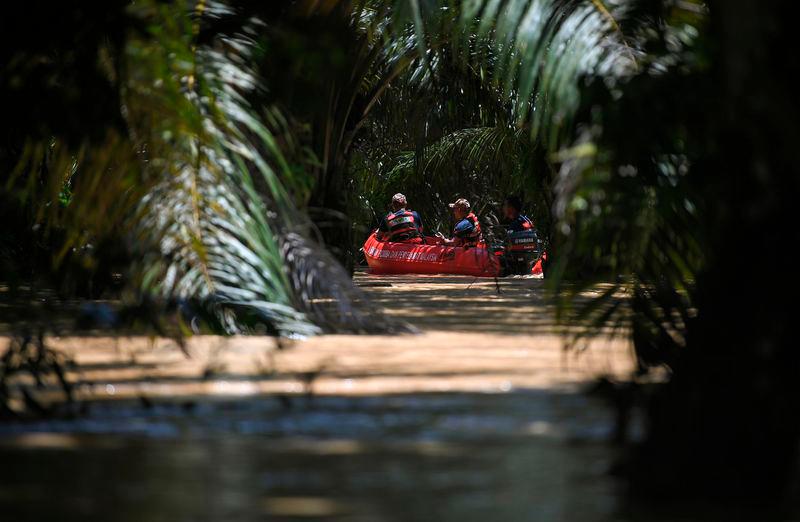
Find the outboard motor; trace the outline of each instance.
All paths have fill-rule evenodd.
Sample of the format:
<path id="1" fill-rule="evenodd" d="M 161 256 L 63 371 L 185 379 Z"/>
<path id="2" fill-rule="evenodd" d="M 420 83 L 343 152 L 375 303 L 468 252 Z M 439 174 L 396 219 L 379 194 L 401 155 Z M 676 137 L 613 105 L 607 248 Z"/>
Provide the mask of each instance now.
<path id="1" fill-rule="evenodd" d="M 508 274 L 521 275 L 527 275 L 531 273 L 534 266 L 542 254 L 542 244 L 537 233 L 534 229 L 521 230 L 523 231 L 508 232 L 505 245 L 505 269 Z"/>

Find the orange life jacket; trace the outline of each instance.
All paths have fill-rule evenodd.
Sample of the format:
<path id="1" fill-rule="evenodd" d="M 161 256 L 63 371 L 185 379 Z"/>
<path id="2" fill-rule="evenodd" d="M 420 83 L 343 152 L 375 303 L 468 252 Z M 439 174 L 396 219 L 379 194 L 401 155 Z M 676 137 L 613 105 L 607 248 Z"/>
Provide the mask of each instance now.
<path id="1" fill-rule="evenodd" d="M 465 219 L 471 222 L 473 226 L 472 230 L 466 234 L 457 233 L 454 228 L 454 237 L 457 237 L 461 239 L 463 245 L 475 245 L 482 240 L 482 233 L 480 224 L 478 218 L 471 212 L 463 219 Z"/>

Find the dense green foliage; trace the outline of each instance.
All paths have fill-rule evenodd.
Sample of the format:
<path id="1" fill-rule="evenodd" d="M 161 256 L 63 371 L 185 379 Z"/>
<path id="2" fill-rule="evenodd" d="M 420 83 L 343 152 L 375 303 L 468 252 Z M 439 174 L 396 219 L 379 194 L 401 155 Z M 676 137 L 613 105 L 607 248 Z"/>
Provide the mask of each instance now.
<path id="1" fill-rule="evenodd" d="M 753 3 L 731 0 L 710 5 L 684 0 L 536 0 L 369 1 L 198 3 L 192 7 L 154 2 L 108 2 L 90 11 L 59 3 L 46 15 L 60 21 L 57 31 L 31 31 L 42 14 L 24 6 L 0 21 L 0 100 L 6 109 L 0 127 L 0 169 L 2 173 L 0 263 L 12 289 L 49 275 L 67 294 L 99 295 L 97 286 L 63 283 L 122 271 L 131 296 L 191 304 L 210 311 L 223 330 L 305 335 L 321 331 L 371 331 L 397 328 L 368 307 L 337 259 L 351 266 L 360 244 L 395 192 L 404 191 L 432 229 L 449 227 L 445 202 L 467 196 L 489 225 L 502 196 L 520 193 L 549 240 L 554 261 L 550 277 L 561 298 L 561 320 L 594 328 L 612 325 L 631 333 L 643 371 L 664 364 L 676 377 L 650 407 L 649 452 L 632 466 L 638 471 L 656 465 L 670 484 L 689 474 L 701 487 L 723 495 L 765 494 L 786 483 L 796 462 L 799 360 L 790 340 L 788 306 L 774 296 L 792 270 L 774 246 L 797 235 L 789 227 L 797 180 L 792 178 L 797 115 L 787 79 L 797 72 L 795 61 L 778 59 L 787 42 L 789 12 L 777 2 Z M 747 246 L 763 280 L 735 295 L 733 288 Z M 577 306 L 573 297 L 599 281 L 617 282 L 598 298 Z M 709 459 L 694 463 L 698 450 Z"/>
<path id="2" fill-rule="evenodd" d="M 147 2 L 109 4 L 87 21 L 64 6 L 62 15 L 82 28 L 75 33 L 26 35 L 10 26 L 6 34 L 15 47 L 5 66 L 4 99 L 21 100 L 34 91 L 67 109 L 27 112 L 22 100 L 7 123 L 5 196 L 21 203 L 19 220 L 35 223 L 50 242 L 43 255 L 51 257 L 59 285 L 68 280 L 62 266 L 80 266 L 91 275 L 122 269 L 136 295 L 198 301 L 215 311 L 227 331 L 249 330 L 259 322 L 270 331 L 310 333 L 317 327 L 360 330 L 382 324 L 357 311 L 362 298 L 325 251 L 308 243 L 319 232 L 330 250 L 348 265 L 389 194 L 403 189 L 427 215 L 431 228 L 448 227 L 444 203 L 456 196 L 469 196 L 487 219 L 505 193 L 528 193 L 536 220 L 549 229 L 550 188 L 554 167 L 549 155 L 571 134 L 570 120 L 578 106 L 579 79 L 599 75 L 622 76 L 632 69 L 631 52 L 609 12 L 591 3 L 511 2 L 502 9 L 462 3 L 289 3 L 266 6 L 201 3 L 193 10 Z M 332 297 L 338 304 L 334 312 L 309 305 Z M 112 100 L 107 108 L 90 104 L 92 97 Z M 74 49 L 74 57 L 59 56 L 55 48 Z M 514 21 L 524 11 L 526 24 L 517 29 Z M 28 63 L 40 63 L 45 71 L 29 71 Z M 29 131 L 17 121 L 37 122 Z"/>

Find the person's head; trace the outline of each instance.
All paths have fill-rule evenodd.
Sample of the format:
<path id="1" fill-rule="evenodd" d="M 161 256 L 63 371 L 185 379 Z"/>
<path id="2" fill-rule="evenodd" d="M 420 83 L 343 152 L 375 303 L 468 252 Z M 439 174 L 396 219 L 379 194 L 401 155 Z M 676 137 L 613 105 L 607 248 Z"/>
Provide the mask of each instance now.
<path id="1" fill-rule="evenodd" d="M 471 207 L 469 202 L 465 198 L 460 198 L 453 203 L 449 204 L 450 209 L 451 208 L 456 219 L 462 219 L 466 217 L 469 213 Z"/>
<path id="2" fill-rule="evenodd" d="M 510 220 L 518 217 L 521 211 L 522 206 L 522 202 L 520 198 L 512 195 L 507 197 L 504 201 L 503 208 L 503 213 L 506 218 Z"/>
<path id="3" fill-rule="evenodd" d="M 391 206 L 392 210 L 395 211 L 403 209 L 407 206 L 407 201 L 405 196 L 401 193 L 397 193 L 392 197 Z"/>

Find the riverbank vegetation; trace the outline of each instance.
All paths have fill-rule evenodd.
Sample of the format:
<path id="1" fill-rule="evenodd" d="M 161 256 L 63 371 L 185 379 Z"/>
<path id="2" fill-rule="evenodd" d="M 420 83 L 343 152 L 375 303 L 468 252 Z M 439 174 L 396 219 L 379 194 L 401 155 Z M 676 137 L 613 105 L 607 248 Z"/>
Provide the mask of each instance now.
<path id="1" fill-rule="evenodd" d="M 633 338 L 640 372 L 667 366 L 673 379 L 648 401 L 647 440 L 632 454 L 627 472 L 643 493 L 758 498 L 779 496 L 791 486 L 797 463 L 800 356 L 792 346 L 788 300 L 796 287 L 788 257 L 778 250 L 796 235 L 789 212 L 798 189 L 794 163 L 797 108 L 789 81 L 797 66 L 782 55 L 790 36 L 788 7 L 778 2 L 647 0 L 372 1 L 220 2 L 107 2 L 89 9 L 66 4 L 11 8 L 0 24 L 0 101 L 4 108 L 0 129 L 0 264 L 3 301 L 33 303 L 40 287 L 56 290 L 61 300 L 111 298 L 149 318 L 177 310 L 179 329 L 298 337 L 327 332 L 398 332 L 406 328 L 373 308 L 349 278 L 359 259 L 358 248 L 394 192 L 404 192 L 432 230 L 449 228 L 447 201 L 468 197 L 490 230 L 504 195 L 520 194 L 547 242 L 551 261 L 547 275 L 564 322 L 598 328 L 612 325 Z M 574 298 L 600 281 L 614 283 L 588 303 Z"/>

